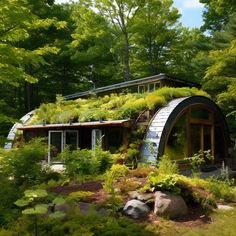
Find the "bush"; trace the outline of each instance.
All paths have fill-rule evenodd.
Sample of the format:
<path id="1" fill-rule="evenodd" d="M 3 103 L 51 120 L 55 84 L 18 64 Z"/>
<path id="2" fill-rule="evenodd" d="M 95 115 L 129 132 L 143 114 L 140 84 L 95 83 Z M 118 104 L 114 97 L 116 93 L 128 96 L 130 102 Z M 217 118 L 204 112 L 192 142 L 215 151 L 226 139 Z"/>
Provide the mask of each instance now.
<path id="1" fill-rule="evenodd" d="M 135 177 L 140 178 L 144 178 L 148 176 L 151 172 L 155 172 L 158 173 L 158 172 L 157 168 L 156 168 L 152 166 L 140 166 L 140 163 L 139 165 L 136 169 L 130 170 L 130 174 Z"/>
<path id="2" fill-rule="evenodd" d="M 65 172 L 70 178 L 74 178 L 78 175 L 96 175 L 104 173 L 112 164 L 113 158 L 112 160 L 112 156 L 109 151 L 104 151 L 99 147 L 97 147 L 95 151 L 91 150 L 83 149 L 78 149 L 74 151 L 71 152 L 68 147 L 63 150 L 59 157 L 60 158 L 64 161 L 65 167 Z"/>
<path id="3" fill-rule="evenodd" d="M 214 194 L 215 198 L 219 200 L 228 201 L 230 201 L 231 202 L 236 200 L 236 195 L 233 190 L 233 189 L 227 182 L 220 180 L 217 179 L 213 177 L 210 177 L 205 184 L 205 188 L 213 194 Z"/>
<path id="4" fill-rule="evenodd" d="M 39 223 L 39 235 L 44 236 L 50 235 L 51 236 L 62 236 L 66 235 L 71 236 L 76 235 L 91 236 L 89 235 L 98 236 L 130 236 L 128 235 L 137 236 L 147 236 L 156 235 L 145 229 L 139 224 L 135 223 L 131 220 L 126 218 L 115 218 L 102 216 L 94 213 L 95 214 L 89 214 L 86 216 L 79 215 L 74 217 L 65 222 L 54 221 L 50 220 L 45 220 Z"/>
<path id="5" fill-rule="evenodd" d="M 177 164 L 173 161 L 172 162 L 168 155 L 163 155 L 165 156 L 160 157 L 160 161 L 158 163 L 158 169 L 159 173 L 165 175 L 165 174 L 169 175 L 174 174 L 178 174 L 179 172 Z"/>
<path id="6" fill-rule="evenodd" d="M 3 172 L 18 185 L 24 185 L 26 188 L 33 185 L 39 183 L 44 180 L 45 176 L 45 170 L 42 169 L 42 162 L 47 155 L 48 150 L 47 145 L 42 139 L 33 139 L 30 143 L 22 145 L 18 148 L 13 149 L 7 152 L 5 152 L 5 156 L 1 162 L 3 168 Z"/>
<path id="7" fill-rule="evenodd" d="M 181 188 L 179 184 L 178 185 L 179 176 L 177 175 L 159 174 L 154 173 L 150 173 L 148 177 L 147 183 L 142 189 L 142 191 L 147 192 L 162 191 L 167 191 L 171 192 L 175 194 L 180 194 L 181 192 Z"/>
<path id="8" fill-rule="evenodd" d="M 148 97 L 145 98 L 147 105 L 147 106 L 149 109 L 153 109 L 158 107 L 162 107 L 167 104 L 167 102 L 164 96 L 156 96 L 156 95 L 152 93 L 146 96 Z"/>
<path id="9" fill-rule="evenodd" d="M 125 176 L 129 171 L 128 167 L 124 166 L 126 165 L 121 165 L 118 164 L 114 165 L 113 165 L 110 170 L 106 173 L 106 177 L 104 185 L 104 190 L 109 193 L 112 193 L 112 195 L 115 191 L 114 185 L 116 181 L 120 178 Z"/>
<path id="10" fill-rule="evenodd" d="M 69 194 L 68 199 L 71 200 L 76 201 L 80 202 L 78 201 L 82 201 L 87 200 L 85 199 L 93 195 L 95 193 L 88 191 L 75 191 L 77 192 L 73 192 Z"/>

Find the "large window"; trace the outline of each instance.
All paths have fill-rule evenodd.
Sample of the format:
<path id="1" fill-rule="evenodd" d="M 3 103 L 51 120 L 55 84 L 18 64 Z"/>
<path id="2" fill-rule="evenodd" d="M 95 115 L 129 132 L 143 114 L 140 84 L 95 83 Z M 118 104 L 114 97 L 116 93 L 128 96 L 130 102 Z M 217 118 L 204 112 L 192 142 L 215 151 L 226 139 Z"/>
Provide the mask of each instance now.
<path id="1" fill-rule="evenodd" d="M 185 112 L 178 120 L 174 126 L 171 131 L 168 139 L 166 145 L 165 150 L 165 154 L 167 154 L 173 159 L 178 160 L 182 159 L 188 155 L 187 140 L 187 116 Z"/>
<path id="2" fill-rule="evenodd" d="M 92 132 L 92 150 L 95 150 L 96 146 L 100 145 L 102 141 L 102 130 L 98 129 L 93 129 Z"/>
<path id="3" fill-rule="evenodd" d="M 72 151 L 78 148 L 78 131 L 66 130 L 67 131 L 57 130 L 50 130 L 49 132 L 48 139 L 49 149 L 48 158 L 48 162 L 51 162 L 58 154 L 62 152 L 66 145 L 67 146 L 68 145 Z"/>
<path id="4" fill-rule="evenodd" d="M 189 157 L 201 151 L 211 150 L 211 154 L 214 155 L 215 153 L 215 143 L 219 139 L 214 134 L 215 126 L 213 116 L 213 112 L 204 107 L 200 106 L 195 106 L 188 108 L 178 117 L 169 134 L 166 142 L 165 147 L 164 153 L 170 155 L 171 159 L 178 160 L 184 159 L 185 157 Z"/>

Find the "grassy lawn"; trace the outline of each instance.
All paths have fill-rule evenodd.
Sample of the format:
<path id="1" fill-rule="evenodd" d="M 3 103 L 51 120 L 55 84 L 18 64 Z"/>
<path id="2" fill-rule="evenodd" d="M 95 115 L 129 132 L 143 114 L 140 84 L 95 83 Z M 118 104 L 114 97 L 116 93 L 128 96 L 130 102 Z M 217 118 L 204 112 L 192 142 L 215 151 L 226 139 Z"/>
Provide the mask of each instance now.
<path id="1" fill-rule="evenodd" d="M 232 209 L 234 210 L 223 211 L 225 210 L 216 210 L 211 214 L 209 216 L 209 223 L 202 224 L 197 226 L 192 226 L 191 224 L 188 226 L 181 226 L 181 223 L 176 224 L 170 221 L 164 221 L 161 228 L 161 234 L 159 235 L 172 236 L 180 235 L 183 236 L 231 236 L 236 235 L 236 209 Z"/>

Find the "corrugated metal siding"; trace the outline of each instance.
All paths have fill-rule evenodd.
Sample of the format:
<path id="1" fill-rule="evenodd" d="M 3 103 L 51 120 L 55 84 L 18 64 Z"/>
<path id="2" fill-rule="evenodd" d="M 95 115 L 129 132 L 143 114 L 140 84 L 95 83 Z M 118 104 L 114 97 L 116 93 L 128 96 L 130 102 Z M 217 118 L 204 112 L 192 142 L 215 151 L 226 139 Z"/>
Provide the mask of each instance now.
<path id="1" fill-rule="evenodd" d="M 168 118 L 173 111 L 180 103 L 188 98 L 189 97 L 185 97 L 181 98 L 175 99 L 168 103 L 166 107 L 164 107 L 158 111 L 150 122 L 149 127 L 148 127 L 145 139 L 145 143 L 142 148 L 141 155 L 141 160 L 147 161 L 147 162 L 155 165 L 158 156 L 158 152 L 160 144 L 161 139 L 165 136 L 163 132 L 164 128 L 167 123 Z"/>
<path id="2" fill-rule="evenodd" d="M 25 115 L 20 119 L 21 123 L 15 123 L 12 127 L 8 134 L 7 138 L 8 142 L 4 144 L 4 149 L 9 150 L 12 148 L 13 144 L 13 142 L 15 139 L 17 128 L 21 126 L 23 124 L 27 122 L 32 116 L 34 112 L 35 111 L 32 111 L 30 112 Z"/>

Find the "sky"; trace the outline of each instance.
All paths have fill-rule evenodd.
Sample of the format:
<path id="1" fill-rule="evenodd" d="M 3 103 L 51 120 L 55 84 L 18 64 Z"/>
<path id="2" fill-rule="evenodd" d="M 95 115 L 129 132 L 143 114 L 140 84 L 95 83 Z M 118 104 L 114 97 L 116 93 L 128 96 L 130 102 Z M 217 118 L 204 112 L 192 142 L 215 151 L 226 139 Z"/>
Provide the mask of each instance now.
<path id="1" fill-rule="evenodd" d="M 182 16 L 180 19 L 181 23 L 182 21 L 183 26 L 193 28 L 193 27 L 197 27 L 199 28 L 203 23 L 202 16 L 202 12 L 204 8 L 202 3 L 201 5 L 198 0 L 174 0 L 174 4 L 173 5 L 177 8 L 178 8 Z M 69 0 L 55 0 L 56 3 L 64 3 L 69 2 Z"/>

